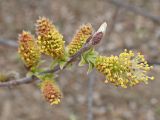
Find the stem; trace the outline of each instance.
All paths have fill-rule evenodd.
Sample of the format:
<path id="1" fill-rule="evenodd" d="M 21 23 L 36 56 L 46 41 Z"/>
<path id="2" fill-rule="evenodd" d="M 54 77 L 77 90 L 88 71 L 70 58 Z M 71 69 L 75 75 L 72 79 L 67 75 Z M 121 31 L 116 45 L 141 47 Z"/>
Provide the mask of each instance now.
<path id="1" fill-rule="evenodd" d="M 66 63 L 63 68 L 64 69 L 71 63 L 75 61 L 76 59 L 76 58 L 80 57 L 82 53 L 88 50 L 92 47 L 94 47 L 93 43 L 92 45 L 92 41 L 93 41 L 95 40 L 97 35 L 99 34 L 97 33 L 96 32 L 93 36 L 89 37 L 87 41 L 90 41 L 84 44 L 84 45 L 77 53 L 70 57 L 70 58 Z M 32 77 L 25 77 L 17 80 L 13 80 L 5 82 L 0 83 L 0 87 L 8 87 L 13 85 L 17 85 L 30 83 L 35 81 L 39 79 L 34 75 L 30 76 Z M 39 73 L 39 75 L 42 75 L 48 73 L 52 73 L 56 72 L 60 70 L 62 70 L 58 64 L 57 66 L 56 66 L 52 69 L 47 70 Z M 103 35 L 105 31 L 102 31 Z M 105 28 L 103 29 L 106 29 L 106 25 Z M 101 38 L 102 40 L 102 37 Z"/>
<path id="2" fill-rule="evenodd" d="M 129 4 L 124 0 L 109 0 L 107 1 L 113 4 L 118 7 L 121 7 L 127 9 L 127 10 L 135 13 L 145 17 L 159 24 L 160 22 L 160 16 L 156 16 L 151 13 L 150 13 L 144 9 L 141 8 L 136 6 L 133 6 Z"/>

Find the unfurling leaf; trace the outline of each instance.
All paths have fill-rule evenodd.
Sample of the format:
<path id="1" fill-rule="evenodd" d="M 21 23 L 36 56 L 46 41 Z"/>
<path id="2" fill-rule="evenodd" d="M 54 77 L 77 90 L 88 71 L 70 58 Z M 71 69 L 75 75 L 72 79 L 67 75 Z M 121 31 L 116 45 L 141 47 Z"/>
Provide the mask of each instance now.
<path id="1" fill-rule="evenodd" d="M 81 61 L 79 62 L 79 66 L 84 66 L 82 65 L 88 64 L 89 69 L 88 67 L 88 73 L 91 72 L 92 68 L 93 69 L 95 65 L 96 58 L 98 54 L 92 47 L 91 49 L 90 49 L 82 54 L 81 57 Z"/>

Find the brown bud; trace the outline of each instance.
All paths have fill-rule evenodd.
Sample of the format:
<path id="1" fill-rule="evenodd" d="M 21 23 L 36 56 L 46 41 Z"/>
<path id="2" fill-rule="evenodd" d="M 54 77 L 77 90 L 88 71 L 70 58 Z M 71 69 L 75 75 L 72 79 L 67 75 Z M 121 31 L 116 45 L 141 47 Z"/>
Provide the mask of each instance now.
<path id="1" fill-rule="evenodd" d="M 92 45 L 96 45 L 97 44 L 101 41 L 103 37 L 103 33 L 102 32 L 98 32 L 100 33 L 97 33 L 93 36 L 92 41 Z"/>
<path id="2" fill-rule="evenodd" d="M 105 33 L 107 27 L 107 23 L 105 22 L 102 24 L 101 25 L 97 31 L 93 36 L 92 41 L 92 45 L 95 45 L 99 43 L 102 39 Z"/>

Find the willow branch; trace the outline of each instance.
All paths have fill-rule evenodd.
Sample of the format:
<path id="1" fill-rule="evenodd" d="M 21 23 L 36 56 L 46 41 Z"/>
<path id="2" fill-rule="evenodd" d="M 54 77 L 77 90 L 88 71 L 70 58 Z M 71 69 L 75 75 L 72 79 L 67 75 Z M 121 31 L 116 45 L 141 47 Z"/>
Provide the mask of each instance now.
<path id="1" fill-rule="evenodd" d="M 39 73 L 39 75 L 42 75 L 48 73 L 54 73 L 60 70 L 62 70 L 66 68 L 70 63 L 74 62 L 76 58 L 80 57 L 82 53 L 88 50 L 92 47 L 95 47 L 93 46 L 97 44 L 94 43 L 97 43 L 98 44 L 102 38 L 105 31 L 107 26 L 106 23 L 103 23 L 98 30 L 93 36 L 89 37 L 86 44 L 84 44 L 84 45 L 77 53 L 70 57 L 70 58 L 66 63 L 62 69 L 61 69 L 59 65 L 55 66 L 54 69 L 44 71 Z M 33 75 L 29 77 L 25 77 L 17 80 L 13 80 L 6 82 L 2 82 L 0 83 L 0 87 L 7 87 L 16 85 L 27 84 L 35 81 L 39 79 L 34 75 Z M 100 33 L 102 34 L 99 34 Z"/>
<path id="2" fill-rule="evenodd" d="M 32 77 L 26 77 L 16 80 L 11 80 L 7 82 L 4 82 L 0 83 L 0 87 L 7 87 L 15 85 L 27 84 L 35 81 L 39 79 L 34 75 L 30 76 Z M 82 48 L 74 55 L 67 61 L 63 68 L 64 69 L 65 68 L 71 63 L 84 52 L 90 48 L 91 48 L 91 44 L 87 44 Z M 56 72 L 60 70 L 62 70 L 59 65 L 58 65 L 54 67 L 54 69 L 44 71 L 38 74 L 42 75 L 48 73 L 52 73 Z"/>
<path id="3" fill-rule="evenodd" d="M 10 40 L 0 39 L 0 45 L 10 46 L 13 47 L 17 48 L 18 46 L 18 45 L 14 40 Z"/>
<path id="4" fill-rule="evenodd" d="M 111 34 L 115 31 L 114 30 L 117 20 L 120 10 L 120 8 L 116 7 L 115 9 L 115 13 L 114 11 L 113 15 L 111 19 L 111 21 L 107 34 L 106 32 L 107 36 L 106 34 L 107 38 L 107 41 L 111 40 L 110 39 Z"/>
<path id="5" fill-rule="evenodd" d="M 129 4 L 124 0 L 109 0 L 109 2 L 119 7 L 125 8 L 126 9 L 130 11 L 145 17 L 148 18 L 153 21 L 157 23 L 160 23 L 160 16 L 156 16 L 141 8 L 134 6 L 133 6 Z"/>

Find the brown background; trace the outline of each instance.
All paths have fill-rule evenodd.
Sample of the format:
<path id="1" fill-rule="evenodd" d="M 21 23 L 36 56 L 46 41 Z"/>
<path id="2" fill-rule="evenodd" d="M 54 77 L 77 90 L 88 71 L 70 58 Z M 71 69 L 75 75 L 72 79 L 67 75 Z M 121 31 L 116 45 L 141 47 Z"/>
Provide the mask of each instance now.
<path id="1" fill-rule="evenodd" d="M 39 16 L 45 16 L 53 20 L 55 25 L 56 25 L 64 36 L 67 44 L 71 39 L 76 29 L 83 23 L 91 23 L 96 30 L 102 22 L 107 21 L 108 25 L 108 29 L 106 35 L 101 44 L 97 46 L 97 50 L 103 55 L 116 55 L 123 51 L 124 48 L 132 49 L 135 51 L 140 51 L 145 55 L 146 59 L 153 63 L 160 61 L 160 24 L 158 24 L 149 19 L 122 8 L 117 7 L 106 0 L 0 0 L 0 38 L 6 40 L 13 40 L 17 41 L 18 34 L 23 30 L 28 30 L 35 34 L 34 23 Z M 72 70 L 60 72 L 59 83 L 64 94 L 64 98 L 61 104 L 56 106 L 51 106 L 43 99 L 39 90 L 36 84 L 25 85 L 9 88 L 0 88 L 0 120 L 83 120 L 87 119 L 87 100 L 88 82 L 89 76 L 86 75 L 86 67 L 82 67 L 78 69 L 76 64 Z M 105 85 L 103 82 L 104 76 L 95 71 L 90 74 L 91 75 L 95 74 L 95 79 L 93 95 L 93 106 L 94 120 L 160 120 L 160 95 L 159 66 L 156 64 L 152 73 L 155 77 L 155 81 L 151 81 L 148 85 L 141 84 L 135 87 L 126 89 L 117 88 L 109 84 Z M 17 56 L 17 49 L 8 46 L 0 45 L 0 72 L 17 72 L 21 77 L 25 76 L 26 71 L 22 63 Z M 141 7 L 146 12 L 156 16 L 160 16 L 160 0 L 125 0 L 131 5 Z"/>

